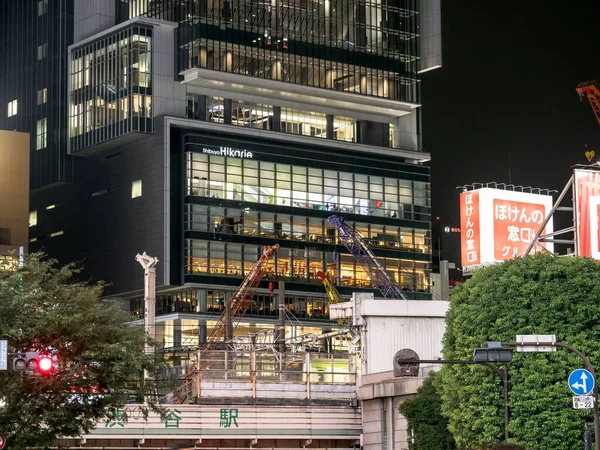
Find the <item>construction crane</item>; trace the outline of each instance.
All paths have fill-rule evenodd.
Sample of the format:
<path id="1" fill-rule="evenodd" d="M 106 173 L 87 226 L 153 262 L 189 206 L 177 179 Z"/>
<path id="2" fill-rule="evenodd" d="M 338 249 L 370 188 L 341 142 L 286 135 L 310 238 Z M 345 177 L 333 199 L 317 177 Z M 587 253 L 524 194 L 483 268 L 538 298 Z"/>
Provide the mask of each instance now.
<path id="1" fill-rule="evenodd" d="M 592 80 L 580 84 L 575 88 L 580 97 L 582 102 L 584 98 L 588 99 L 598 122 L 600 123 L 600 84 L 597 80 Z"/>
<path id="2" fill-rule="evenodd" d="M 253 266 L 241 284 L 233 294 L 230 301 L 230 314 L 227 307 L 223 312 L 213 328 L 204 345 L 202 350 L 212 350 L 216 349 L 226 341 L 230 341 L 235 330 L 244 316 L 255 294 L 257 288 L 265 273 L 265 267 L 279 248 L 279 244 L 265 247 L 262 254 Z"/>
<path id="3" fill-rule="evenodd" d="M 250 270 L 247 275 L 232 296 L 230 300 L 230 306 L 226 306 L 223 312 L 215 324 L 205 343 L 199 349 L 209 353 L 211 351 L 216 350 L 232 339 L 235 330 L 243 318 L 251 303 L 260 282 L 263 278 L 265 274 L 265 269 L 267 264 L 279 248 L 278 244 L 265 247 L 262 254 Z M 189 368 L 182 380 L 182 384 L 174 392 L 171 400 L 177 403 L 184 403 L 192 393 L 194 381 L 199 374 L 200 367 L 196 364 Z"/>
<path id="4" fill-rule="evenodd" d="M 327 274 L 318 270 L 317 275 L 322 281 L 329 298 L 331 304 L 340 303 L 341 297 L 334 285 L 329 278 Z"/>
<path id="5" fill-rule="evenodd" d="M 373 284 L 383 295 L 386 299 L 402 299 L 407 300 L 408 298 L 404 292 L 386 270 L 364 241 L 362 236 L 355 230 L 344 222 L 343 218 L 339 216 L 333 215 L 328 218 L 329 222 L 333 224 L 338 228 L 340 241 L 344 244 L 347 249 L 362 267 L 370 278 Z"/>
<path id="6" fill-rule="evenodd" d="M 336 304 L 342 302 L 341 296 L 330 279 L 327 273 L 324 273 L 318 270 L 317 275 L 322 281 L 329 298 L 329 304 Z M 337 320 L 339 325 L 347 325 L 348 321 L 347 319 L 341 318 Z"/>

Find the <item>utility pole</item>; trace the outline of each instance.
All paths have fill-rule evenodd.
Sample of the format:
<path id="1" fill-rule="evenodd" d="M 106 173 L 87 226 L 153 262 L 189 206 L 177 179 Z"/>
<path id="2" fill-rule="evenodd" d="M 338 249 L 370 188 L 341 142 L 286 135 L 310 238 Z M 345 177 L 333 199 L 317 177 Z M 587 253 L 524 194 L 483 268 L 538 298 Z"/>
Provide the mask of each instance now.
<path id="1" fill-rule="evenodd" d="M 137 254 L 135 258 L 137 262 L 141 265 L 144 270 L 144 325 L 146 334 L 153 340 L 155 339 L 155 312 L 156 290 L 156 268 L 159 261 L 156 257 L 152 257 L 143 252 L 141 255 Z M 146 353 L 152 353 L 154 349 L 149 343 L 146 343 L 145 350 Z"/>

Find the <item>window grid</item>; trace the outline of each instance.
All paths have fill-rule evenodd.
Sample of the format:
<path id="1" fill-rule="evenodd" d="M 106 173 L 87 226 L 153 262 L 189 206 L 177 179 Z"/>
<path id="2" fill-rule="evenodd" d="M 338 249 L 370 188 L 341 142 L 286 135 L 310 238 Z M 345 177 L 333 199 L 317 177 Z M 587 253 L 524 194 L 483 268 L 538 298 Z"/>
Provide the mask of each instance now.
<path id="1" fill-rule="evenodd" d="M 365 288 L 374 288 L 368 276 L 352 255 L 335 253 L 312 249 L 295 249 L 282 246 L 266 266 L 266 271 L 273 274 L 279 279 L 295 282 L 321 284 L 321 279 L 317 276 L 318 271 L 327 272 L 336 285 Z M 224 242 L 195 239 L 186 239 L 185 248 L 185 275 L 200 274 L 242 278 L 248 274 L 257 258 L 257 250 L 261 250 L 259 246 L 232 242 Z M 406 290 L 424 292 L 428 290 L 428 263 L 407 259 L 380 257 L 380 261 L 392 278 Z M 318 228 L 323 226 L 322 222 L 309 223 L 309 230 L 319 233 Z"/>
<path id="2" fill-rule="evenodd" d="M 88 146 L 94 145 L 130 132 L 152 132 L 152 28 L 135 25 L 86 46 L 73 50 L 70 61 L 70 93 L 69 134 L 71 151 L 77 151 Z"/>
<path id="3" fill-rule="evenodd" d="M 187 194 L 202 197 L 208 197 L 293 207 L 363 215 L 426 221 L 430 221 L 430 190 L 429 183 L 423 182 L 363 175 L 340 171 L 324 170 L 321 175 L 318 169 L 309 169 L 305 167 L 293 166 L 293 174 L 289 165 L 277 164 L 260 161 L 239 159 L 193 152 L 187 152 Z"/>
<path id="4" fill-rule="evenodd" d="M 47 120 L 48 119 L 44 118 L 37 121 L 36 134 L 36 149 L 39 150 L 46 148 L 47 144 Z"/>
<path id="5" fill-rule="evenodd" d="M 418 0 L 398 0 L 393 2 L 338 0 L 282 0 L 274 4 L 249 0 L 216 0 L 180 2 L 148 2 L 144 0 L 130 0 L 128 17 L 145 16 L 182 23 L 178 29 L 180 46 L 178 71 L 198 67 L 366 95 L 388 98 L 410 102 L 419 102 L 417 63 L 418 63 L 419 11 Z"/>

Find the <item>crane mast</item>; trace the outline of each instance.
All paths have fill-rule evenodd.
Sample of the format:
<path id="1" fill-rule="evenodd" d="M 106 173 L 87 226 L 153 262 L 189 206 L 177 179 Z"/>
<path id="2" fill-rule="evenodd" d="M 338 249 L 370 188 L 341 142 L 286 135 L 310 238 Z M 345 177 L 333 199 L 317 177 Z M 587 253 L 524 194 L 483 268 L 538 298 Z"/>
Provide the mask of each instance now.
<path id="1" fill-rule="evenodd" d="M 576 88 L 576 90 L 579 95 L 581 100 L 583 101 L 583 98 L 587 98 L 589 101 L 598 122 L 600 123 L 600 84 L 597 80 L 592 80 L 579 84 Z"/>
<path id="2" fill-rule="evenodd" d="M 347 249 L 362 267 L 370 278 L 372 283 L 382 294 L 385 298 L 392 299 L 408 299 L 405 293 L 385 269 L 384 267 L 364 241 L 361 235 L 355 230 L 344 222 L 343 218 L 339 216 L 333 215 L 328 218 L 329 222 L 333 224 L 338 228 L 340 241 L 344 244 Z"/>

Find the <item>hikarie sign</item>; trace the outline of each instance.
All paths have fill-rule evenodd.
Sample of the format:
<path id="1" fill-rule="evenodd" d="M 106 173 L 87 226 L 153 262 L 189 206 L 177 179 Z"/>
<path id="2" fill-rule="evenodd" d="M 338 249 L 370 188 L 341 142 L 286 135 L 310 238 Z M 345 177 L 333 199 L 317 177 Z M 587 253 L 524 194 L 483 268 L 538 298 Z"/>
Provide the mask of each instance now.
<path id="1" fill-rule="evenodd" d="M 551 195 L 544 195 L 488 188 L 462 192 L 460 196 L 461 240 L 461 261 L 463 269 L 475 268 L 479 266 L 508 260 L 525 253 L 540 227 L 552 208 L 553 202 Z M 541 234 L 544 235 L 553 232 L 553 223 L 551 218 Z M 554 251 L 553 243 L 541 243 L 548 251 Z M 539 251 L 539 247 L 532 250 Z"/>
<path id="2" fill-rule="evenodd" d="M 574 195 L 577 250 L 577 255 L 590 257 L 600 261 L 600 232 L 599 228 L 600 214 L 600 171 L 581 169 L 574 169 Z"/>

